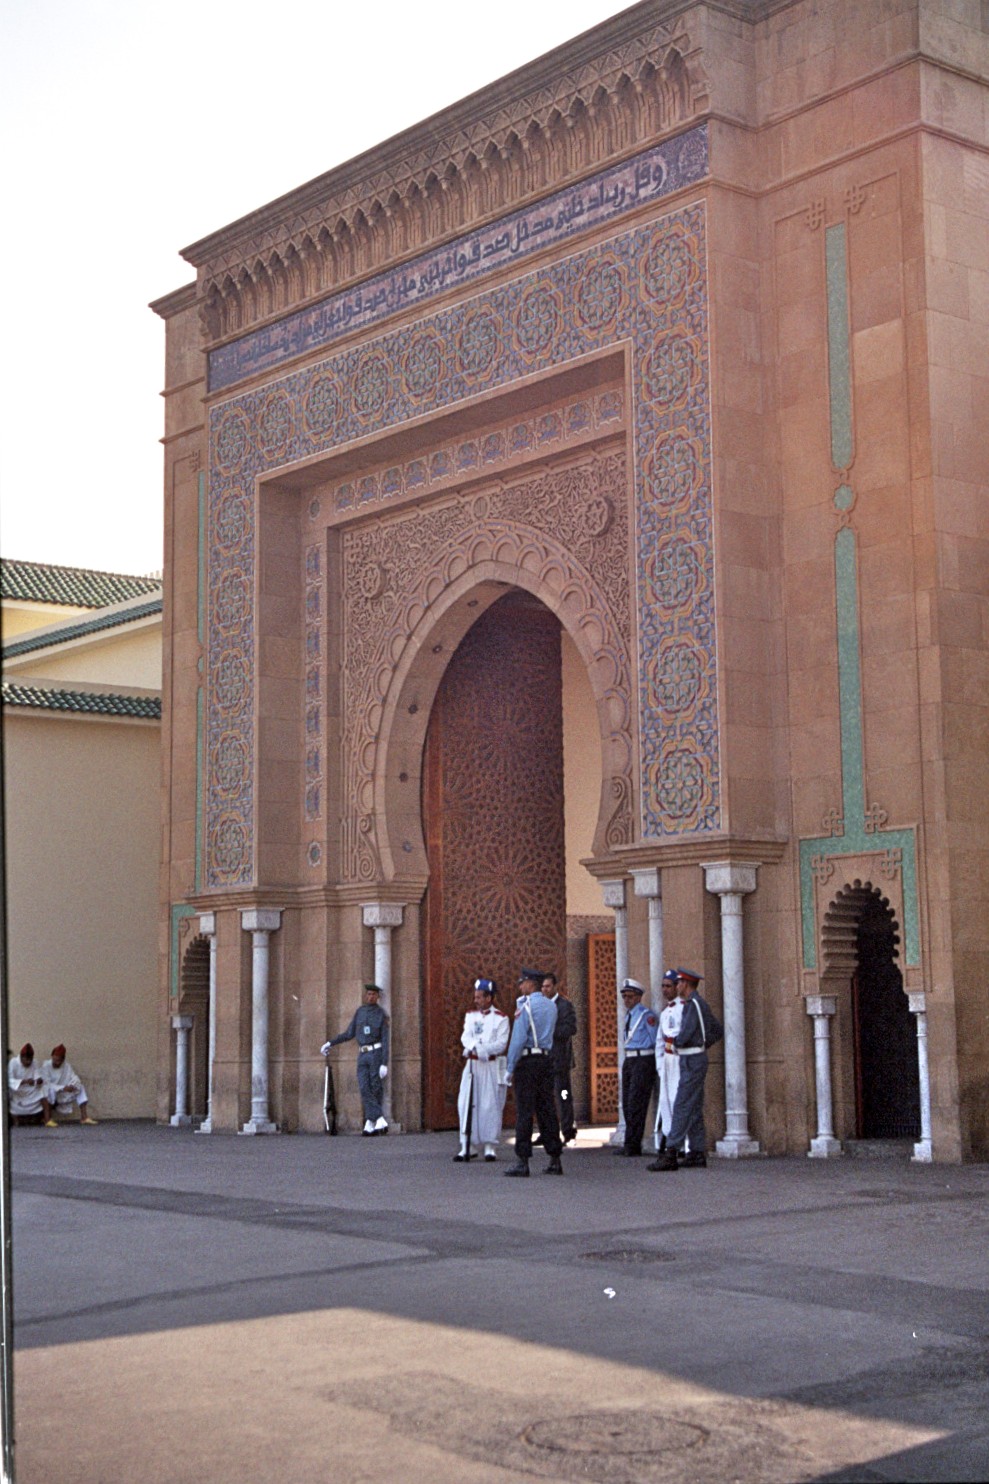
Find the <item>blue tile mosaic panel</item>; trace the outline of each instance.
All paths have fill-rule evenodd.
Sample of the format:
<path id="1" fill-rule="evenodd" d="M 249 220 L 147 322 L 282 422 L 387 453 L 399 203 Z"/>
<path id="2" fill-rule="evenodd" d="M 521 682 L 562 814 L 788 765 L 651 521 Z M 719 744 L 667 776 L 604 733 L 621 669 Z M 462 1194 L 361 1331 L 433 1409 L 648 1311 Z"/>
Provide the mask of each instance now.
<path id="1" fill-rule="evenodd" d="M 210 449 L 207 878 L 209 886 L 248 884 L 254 879 L 253 792 L 254 619 L 251 604 L 255 556 L 252 491 L 255 477 L 433 412 L 624 341 L 632 346 L 630 397 L 635 473 L 635 582 L 638 641 L 641 836 L 654 841 L 719 830 L 721 826 L 712 533 L 707 266 L 704 206 L 694 204 L 484 293 L 218 405 L 210 411 Z M 337 495 L 338 504 L 382 503 L 431 478 L 428 457 L 378 478 L 356 475 Z M 500 440 L 498 450 L 486 449 L 484 438 L 433 451 L 461 469 L 508 456 L 512 437 L 553 440 L 566 431 L 557 412 L 554 427 L 520 424 L 489 435 Z M 313 697 L 305 710 L 315 772 L 321 704 Z M 307 642 L 313 644 L 316 623 L 307 616 Z"/>

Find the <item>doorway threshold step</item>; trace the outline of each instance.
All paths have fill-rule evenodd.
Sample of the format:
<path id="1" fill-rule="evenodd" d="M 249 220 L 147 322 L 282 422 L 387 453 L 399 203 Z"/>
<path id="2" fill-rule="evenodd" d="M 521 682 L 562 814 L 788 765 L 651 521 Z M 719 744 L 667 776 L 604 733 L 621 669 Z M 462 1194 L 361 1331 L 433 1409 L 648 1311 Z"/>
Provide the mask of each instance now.
<path id="1" fill-rule="evenodd" d="M 915 1140 L 910 1138 L 897 1138 L 893 1139 L 869 1139 L 847 1140 L 844 1146 L 846 1154 L 852 1157 L 871 1159 L 893 1159 L 910 1160 L 913 1154 Z"/>

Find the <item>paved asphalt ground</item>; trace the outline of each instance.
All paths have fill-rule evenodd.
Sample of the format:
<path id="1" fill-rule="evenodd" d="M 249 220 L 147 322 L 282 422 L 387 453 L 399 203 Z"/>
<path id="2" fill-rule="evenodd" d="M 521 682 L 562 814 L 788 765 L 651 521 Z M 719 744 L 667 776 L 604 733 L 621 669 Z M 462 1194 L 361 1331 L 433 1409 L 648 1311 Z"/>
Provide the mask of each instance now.
<path id="1" fill-rule="evenodd" d="M 13 1131 L 17 1484 L 266 1484 L 270 1481 L 480 1484 L 531 1479 L 643 1484 L 647 1481 L 981 1480 L 989 1476 L 989 1167 L 920 1166 L 887 1159 L 713 1161 L 708 1170 L 649 1175 L 644 1160 L 618 1160 L 591 1134 L 565 1155 L 565 1178 L 544 1178 L 538 1151 L 529 1181 L 502 1179 L 510 1150 L 498 1165 L 452 1163 L 453 1135 L 240 1138 L 126 1123 Z"/>

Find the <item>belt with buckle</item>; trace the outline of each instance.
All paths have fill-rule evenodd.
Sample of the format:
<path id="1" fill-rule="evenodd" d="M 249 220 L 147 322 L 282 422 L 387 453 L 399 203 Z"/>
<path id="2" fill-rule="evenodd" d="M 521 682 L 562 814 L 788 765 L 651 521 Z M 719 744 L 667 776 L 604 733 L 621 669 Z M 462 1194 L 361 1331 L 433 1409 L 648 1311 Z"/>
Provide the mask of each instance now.
<path id="1" fill-rule="evenodd" d="M 521 1054 L 522 1057 L 533 1056 L 542 1056 L 548 1054 L 547 1050 L 539 1048 L 525 1049 Z"/>
<path id="2" fill-rule="evenodd" d="M 654 1056 L 654 1048 L 648 1048 L 646 1049 L 633 1049 L 625 1051 L 625 1058 L 631 1058 L 650 1056 Z"/>
<path id="3" fill-rule="evenodd" d="M 359 1052 L 381 1049 L 383 1043 L 365 1043 L 359 1046 Z"/>
<path id="4" fill-rule="evenodd" d="M 706 1046 L 702 1046 L 698 1047 L 686 1047 L 678 1048 L 678 1054 L 681 1056 L 687 1056 L 697 1054 L 701 1054 L 706 1051 Z"/>

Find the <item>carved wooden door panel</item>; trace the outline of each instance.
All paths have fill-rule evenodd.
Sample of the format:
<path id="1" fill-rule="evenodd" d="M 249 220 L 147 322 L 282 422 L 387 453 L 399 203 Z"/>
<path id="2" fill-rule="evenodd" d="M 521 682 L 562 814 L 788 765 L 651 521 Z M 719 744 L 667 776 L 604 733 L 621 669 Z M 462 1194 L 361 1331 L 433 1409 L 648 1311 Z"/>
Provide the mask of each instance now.
<path id="1" fill-rule="evenodd" d="M 588 1000 L 591 1122 L 597 1125 L 618 1123 L 619 1110 L 616 955 L 615 934 L 588 934 Z"/>
<path id="2" fill-rule="evenodd" d="M 522 594 L 510 594 L 487 611 L 467 634 L 450 663 L 434 703 L 426 741 L 423 809 L 430 877 L 424 907 L 424 1115 L 428 1128 L 456 1126 L 456 1099 L 462 1067 L 460 1037 L 465 1011 L 472 1007 L 472 984 L 478 975 L 495 978 L 499 986 L 498 1008 L 513 1014 L 518 970 L 522 964 L 563 974 L 566 957 L 560 624 L 546 608 Z"/>

